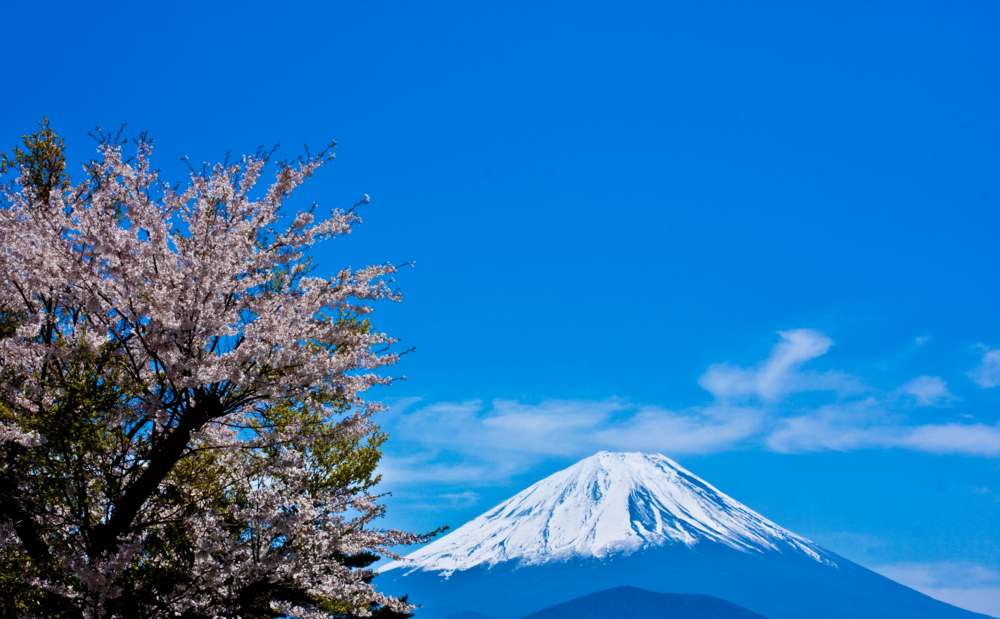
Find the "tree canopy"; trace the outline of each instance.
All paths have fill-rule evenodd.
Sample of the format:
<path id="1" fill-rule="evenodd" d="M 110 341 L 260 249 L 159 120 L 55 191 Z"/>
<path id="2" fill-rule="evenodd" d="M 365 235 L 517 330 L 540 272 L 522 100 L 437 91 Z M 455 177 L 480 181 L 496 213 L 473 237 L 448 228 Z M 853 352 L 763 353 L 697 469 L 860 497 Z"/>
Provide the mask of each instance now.
<path id="1" fill-rule="evenodd" d="M 311 209 L 286 216 L 281 209 L 291 193 L 332 157 L 328 151 L 275 163 L 267 151 L 192 173 L 185 184 L 167 185 L 149 163 L 153 143 L 142 135 L 130 145 L 103 133 L 98 136 L 99 158 L 84 166 L 86 181 L 72 187 L 66 174 L 62 142 L 46 122 L 0 163 L 13 179 L 0 188 L 0 596 L 5 602 L 0 617 L 301 617 L 364 616 L 377 607 L 385 613 L 403 613 L 413 607 L 372 587 L 371 557 L 428 537 L 372 526 L 384 510 L 373 490 L 381 446 L 386 438 L 372 419 L 382 406 L 363 397 L 368 388 L 392 382 L 383 372 L 400 358 L 388 348 L 396 341 L 371 327 L 369 301 L 401 299 L 388 285 L 396 267 L 387 264 L 313 277 L 308 251 L 316 243 L 349 233 L 360 220 L 354 208 L 318 220 Z M 269 162 L 276 172 L 272 183 L 257 189 Z"/>

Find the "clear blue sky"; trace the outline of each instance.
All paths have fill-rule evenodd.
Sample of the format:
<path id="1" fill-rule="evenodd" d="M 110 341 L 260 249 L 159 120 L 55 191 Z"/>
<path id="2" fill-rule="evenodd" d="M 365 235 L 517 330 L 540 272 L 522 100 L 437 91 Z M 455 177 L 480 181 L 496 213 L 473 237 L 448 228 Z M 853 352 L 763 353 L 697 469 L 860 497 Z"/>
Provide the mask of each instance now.
<path id="1" fill-rule="evenodd" d="M 87 131 L 95 125 L 150 131 L 165 177 L 183 179 L 180 155 L 207 162 L 281 141 L 286 155 L 336 139 L 337 159 L 301 191 L 299 206 L 344 207 L 370 193 L 362 228 L 316 253 L 324 272 L 376 262 L 417 262 L 398 277 L 405 301 L 376 311 L 375 324 L 418 349 L 397 368 L 409 378 L 380 395 L 396 405 L 383 421 L 392 434 L 385 467 L 392 526 L 419 530 L 462 523 L 525 486 L 599 449 L 661 451 L 778 523 L 840 554 L 955 603 L 1000 615 L 1000 355 L 1000 58 L 1000 4 L 993 2 L 684 3 L 388 2 L 332 3 L 3 3 L 6 90 L 0 101 L 0 149 L 7 150 L 45 113 L 68 142 L 71 162 L 93 156 Z"/>

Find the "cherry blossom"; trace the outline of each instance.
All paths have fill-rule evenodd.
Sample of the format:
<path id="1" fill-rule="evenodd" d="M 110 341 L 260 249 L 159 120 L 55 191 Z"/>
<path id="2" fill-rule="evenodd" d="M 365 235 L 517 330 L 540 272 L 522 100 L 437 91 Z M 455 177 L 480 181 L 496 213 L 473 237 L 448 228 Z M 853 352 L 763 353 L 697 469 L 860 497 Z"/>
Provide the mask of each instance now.
<path id="1" fill-rule="evenodd" d="M 267 152 L 191 174 L 186 185 L 167 186 L 150 164 L 151 142 L 140 138 L 129 160 L 121 143 L 102 140 L 99 160 L 87 167 L 88 181 L 41 199 L 23 176 L 4 189 L 5 208 L 0 209 L 0 309 L 17 324 L 0 342 L 0 552 L 17 552 L 29 562 L 23 582 L 81 617 L 98 619 L 139 612 L 144 616 L 224 617 L 282 615 L 310 618 L 350 613 L 364 616 L 373 604 L 401 611 L 412 607 L 380 593 L 370 583 L 372 571 L 345 567 L 343 558 L 368 551 L 394 557 L 390 547 L 427 540 L 424 536 L 372 527 L 384 509 L 372 492 L 372 465 L 337 482 L 338 461 L 327 456 L 338 449 L 348 458 L 375 452 L 383 437 L 372 419 L 382 406 L 363 397 L 371 387 L 392 382 L 383 371 L 400 357 L 388 349 L 396 340 L 370 327 L 371 301 L 401 299 L 389 286 L 396 267 L 389 264 L 342 270 L 329 279 L 312 275 L 309 249 L 317 243 L 350 233 L 360 219 L 353 208 L 318 219 L 311 210 L 288 215 L 281 209 L 291 193 L 331 158 L 326 152 L 271 166 Z M 276 168 L 274 181 L 261 191 L 258 181 L 269 167 Z"/>

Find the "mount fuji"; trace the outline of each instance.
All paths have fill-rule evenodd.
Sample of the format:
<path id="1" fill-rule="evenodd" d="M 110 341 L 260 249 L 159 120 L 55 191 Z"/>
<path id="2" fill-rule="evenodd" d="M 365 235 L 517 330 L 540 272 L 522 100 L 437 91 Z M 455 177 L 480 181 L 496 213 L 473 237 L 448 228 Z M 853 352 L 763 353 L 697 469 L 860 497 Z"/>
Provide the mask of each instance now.
<path id="1" fill-rule="evenodd" d="M 660 593 L 693 593 L 717 597 L 772 619 L 828 619 L 848 617 L 863 619 L 987 619 L 983 616 L 940 602 L 864 568 L 776 525 L 660 454 L 600 452 L 542 480 L 452 532 L 404 558 L 383 567 L 376 582 L 385 593 L 408 596 L 411 601 L 421 605 L 415 619 L 438 619 L 464 612 L 515 618 L 591 593 L 622 586 L 636 587 Z"/>

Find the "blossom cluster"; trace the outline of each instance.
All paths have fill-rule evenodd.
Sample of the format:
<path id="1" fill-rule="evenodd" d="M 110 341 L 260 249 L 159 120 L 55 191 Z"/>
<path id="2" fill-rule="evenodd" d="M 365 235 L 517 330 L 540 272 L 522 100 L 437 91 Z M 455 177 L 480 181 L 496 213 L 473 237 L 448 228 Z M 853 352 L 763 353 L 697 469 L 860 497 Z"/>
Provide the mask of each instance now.
<path id="1" fill-rule="evenodd" d="M 133 159 L 124 158 L 122 145 L 102 141 L 99 160 L 88 167 L 88 181 L 42 199 L 30 183 L 5 187 L 0 218 L 0 310 L 16 324 L 0 341 L 0 553 L 17 552 L 32 565 L 22 582 L 89 619 L 140 612 L 145 616 L 234 617 L 267 610 L 303 618 L 366 614 L 376 604 L 402 612 L 410 607 L 372 587 L 370 570 L 346 568 L 342 558 L 370 551 L 393 556 L 388 548 L 426 539 L 415 534 L 371 528 L 384 509 L 371 492 L 373 463 L 355 470 L 342 461 L 377 449 L 380 437 L 371 417 L 382 407 L 362 397 L 369 388 L 391 382 L 381 371 L 399 358 L 387 348 L 396 341 L 369 325 L 370 301 L 400 299 L 387 280 L 397 269 L 389 264 L 339 272 L 332 278 L 313 277 L 308 250 L 318 242 L 349 233 L 360 220 L 352 208 L 318 220 L 311 211 L 286 216 L 282 209 L 290 194 L 328 160 L 325 153 L 278 165 L 274 182 L 254 192 L 269 160 L 265 153 L 196 173 L 185 186 L 167 186 L 150 165 L 151 143 L 139 139 Z"/>

